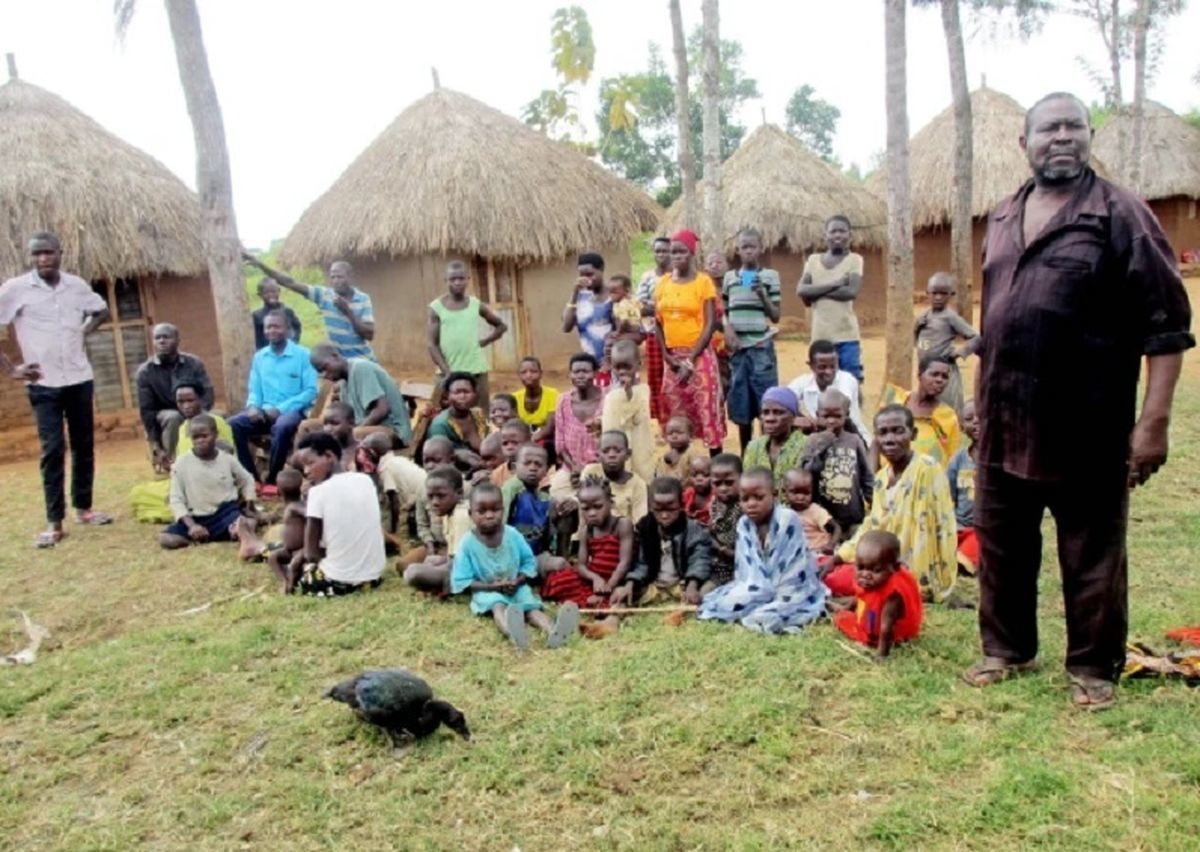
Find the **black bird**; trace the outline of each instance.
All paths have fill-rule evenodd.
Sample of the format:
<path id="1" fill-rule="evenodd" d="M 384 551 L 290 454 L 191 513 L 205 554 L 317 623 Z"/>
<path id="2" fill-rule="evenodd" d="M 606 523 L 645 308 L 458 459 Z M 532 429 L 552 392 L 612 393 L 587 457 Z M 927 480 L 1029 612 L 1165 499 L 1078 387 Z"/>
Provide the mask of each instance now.
<path id="1" fill-rule="evenodd" d="M 363 720 L 385 730 L 396 748 L 404 742 L 426 737 L 443 724 L 466 740 L 470 741 L 471 736 L 464 714 L 447 702 L 434 699 L 432 689 L 424 680 L 409 671 L 401 669 L 389 669 L 364 672 L 331 688 L 323 696 L 348 705 Z"/>

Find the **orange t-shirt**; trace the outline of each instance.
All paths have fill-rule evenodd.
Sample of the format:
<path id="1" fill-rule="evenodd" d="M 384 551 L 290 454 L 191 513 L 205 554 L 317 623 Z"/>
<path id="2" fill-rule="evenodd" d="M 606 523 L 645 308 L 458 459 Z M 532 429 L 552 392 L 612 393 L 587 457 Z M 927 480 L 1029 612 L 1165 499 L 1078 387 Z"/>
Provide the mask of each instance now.
<path id="1" fill-rule="evenodd" d="M 700 338 L 705 324 L 705 302 L 717 300 L 715 284 L 706 273 L 699 272 L 693 281 L 685 283 L 675 283 L 669 273 L 661 277 L 655 289 L 656 318 L 661 326 L 667 347 L 671 349 L 694 347 Z"/>

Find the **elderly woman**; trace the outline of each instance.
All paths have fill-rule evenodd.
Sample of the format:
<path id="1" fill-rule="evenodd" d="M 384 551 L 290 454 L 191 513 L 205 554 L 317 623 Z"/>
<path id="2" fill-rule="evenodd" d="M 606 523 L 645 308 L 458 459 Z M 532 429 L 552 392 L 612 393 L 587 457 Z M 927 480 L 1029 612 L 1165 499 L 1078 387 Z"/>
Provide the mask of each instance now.
<path id="1" fill-rule="evenodd" d="M 785 386 L 778 386 L 767 389 L 761 401 L 760 412 L 763 432 L 761 436 L 750 441 L 744 453 L 743 467 L 748 470 L 755 467 L 766 468 L 772 472 L 777 493 L 781 491 L 787 471 L 799 467 L 806 439 L 804 433 L 795 427 L 794 423 L 799 411 L 799 403 L 795 393 Z"/>
<path id="2" fill-rule="evenodd" d="M 690 420 L 694 433 L 712 453 L 720 452 L 725 435 L 725 422 L 721 412 L 719 375 L 717 359 L 710 345 L 716 325 L 717 294 L 715 284 L 708 275 L 695 269 L 695 256 L 698 246 L 698 237 L 691 230 L 682 230 L 671 237 L 671 272 L 661 277 L 655 289 L 656 335 L 664 354 L 664 372 L 662 389 L 665 417 L 684 416 Z"/>
<path id="3" fill-rule="evenodd" d="M 940 397 L 947 386 L 953 366 L 944 356 L 926 355 L 919 360 L 917 388 L 912 392 L 890 384 L 885 389 L 880 402 L 880 410 L 890 404 L 903 405 L 912 412 L 915 425 L 915 436 L 912 440 L 913 450 L 936 461 L 944 471 L 963 443 L 958 419 L 953 407 L 941 401 Z M 879 455 L 876 446 L 873 455 Z"/>

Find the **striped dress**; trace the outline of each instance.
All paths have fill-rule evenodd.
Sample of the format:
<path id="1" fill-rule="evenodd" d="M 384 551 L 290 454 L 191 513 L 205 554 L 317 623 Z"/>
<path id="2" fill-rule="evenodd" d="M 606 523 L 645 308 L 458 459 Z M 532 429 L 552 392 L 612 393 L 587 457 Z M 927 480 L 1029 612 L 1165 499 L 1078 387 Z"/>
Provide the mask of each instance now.
<path id="1" fill-rule="evenodd" d="M 582 578 L 575 568 L 568 567 L 549 573 L 543 583 L 541 594 L 542 599 L 562 603 L 573 602 L 581 607 L 585 607 L 594 593 L 590 583 Z M 620 539 L 615 530 L 611 533 L 591 536 L 587 540 L 588 550 L 587 569 L 607 580 L 612 576 L 619 564 L 620 546 Z M 608 606 L 605 600 L 602 606 Z"/>

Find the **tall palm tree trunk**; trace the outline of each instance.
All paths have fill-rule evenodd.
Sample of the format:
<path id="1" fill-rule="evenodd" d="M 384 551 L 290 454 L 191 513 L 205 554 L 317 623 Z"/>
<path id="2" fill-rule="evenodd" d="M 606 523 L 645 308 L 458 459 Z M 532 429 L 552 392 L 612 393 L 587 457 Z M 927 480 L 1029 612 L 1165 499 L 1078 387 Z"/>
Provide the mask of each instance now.
<path id="1" fill-rule="evenodd" d="M 241 251 L 233 205 L 231 173 L 222 116 L 204 45 L 201 24 L 195 0 L 166 0 L 166 8 L 182 87 L 193 128 L 196 153 L 196 184 L 202 208 L 202 233 L 215 309 L 223 372 L 225 401 L 230 410 L 239 409 L 244 401 L 250 362 L 253 352 L 253 340 L 240 255 Z"/>
<path id="2" fill-rule="evenodd" d="M 719 0 L 703 0 L 702 10 L 703 98 L 703 143 L 705 198 L 704 242 L 707 247 L 706 252 L 723 249 L 725 233 L 723 218 L 723 190 L 721 172 L 721 140 L 719 103 L 720 91 Z"/>
<path id="3" fill-rule="evenodd" d="M 973 319 L 973 284 L 974 258 L 972 208 L 973 190 L 973 121 L 958 0 L 942 0 L 941 5 L 943 27 L 947 50 L 953 103 L 955 130 L 954 188 L 951 213 L 951 270 L 957 281 L 957 299 L 959 313 L 970 323 Z"/>
<path id="4" fill-rule="evenodd" d="M 688 227 L 695 228 L 700 224 L 696 196 L 696 184 L 695 167 L 691 145 L 689 113 L 688 57 L 679 0 L 669 0 L 673 39 L 673 49 L 676 66 L 676 111 L 678 138 L 677 147 L 685 220 Z"/>
<path id="5" fill-rule="evenodd" d="M 909 132 L 906 91 L 906 39 L 905 28 L 906 0 L 885 0 L 885 54 L 886 70 L 888 250 L 887 260 L 886 353 L 885 379 L 904 388 L 911 384 L 913 365 L 913 235 L 908 140 Z"/>

